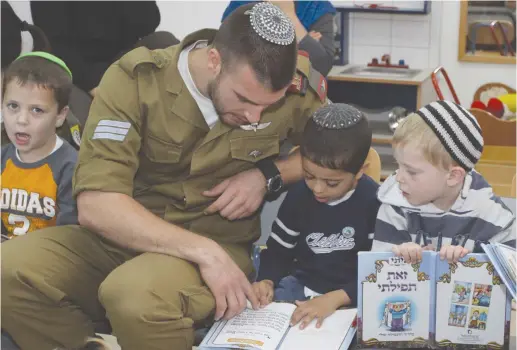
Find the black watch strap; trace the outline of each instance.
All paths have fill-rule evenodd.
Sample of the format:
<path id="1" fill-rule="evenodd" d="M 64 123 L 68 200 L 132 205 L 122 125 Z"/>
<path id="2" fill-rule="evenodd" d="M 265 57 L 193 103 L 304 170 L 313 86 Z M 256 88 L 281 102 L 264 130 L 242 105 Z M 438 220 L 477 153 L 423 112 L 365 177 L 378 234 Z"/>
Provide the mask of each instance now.
<path id="1" fill-rule="evenodd" d="M 272 158 L 266 158 L 256 162 L 256 166 L 263 174 L 266 179 L 266 188 L 268 193 L 275 193 L 281 190 L 283 186 L 283 182 L 282 181 L 280 172 Z"/>

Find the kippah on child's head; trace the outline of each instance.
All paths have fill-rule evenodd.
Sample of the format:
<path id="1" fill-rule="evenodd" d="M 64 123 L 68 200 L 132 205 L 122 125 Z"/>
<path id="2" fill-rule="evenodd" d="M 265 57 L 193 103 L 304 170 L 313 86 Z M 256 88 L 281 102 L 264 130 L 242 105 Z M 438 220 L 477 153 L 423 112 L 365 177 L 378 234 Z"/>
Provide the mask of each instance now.
<path id="1" fill-rule="evenodd" d="M 419 109 L 416 113 L 423 119 L 436 135 L 446 150 L 455 161 L 462 167 L 467 170 L 471 170 L 480 159 L 484 144 L 481 129 L 475 117 L 468 111 L 459 105 L 449 101 L 435 101 Z"/>
<path id="2" fill-rule="evenodd" d="M 340 103 L 332 103 L 322 107 L 316 111 L 307 123 L 304 132 L 301 145 L 301 155 L 318 165 L 327 168 L 341 170 L 355 174 L 360 171 L 367 157 L 371 144 L 371 138 L 372 134 L 365 114 L 352 106 Z"/>

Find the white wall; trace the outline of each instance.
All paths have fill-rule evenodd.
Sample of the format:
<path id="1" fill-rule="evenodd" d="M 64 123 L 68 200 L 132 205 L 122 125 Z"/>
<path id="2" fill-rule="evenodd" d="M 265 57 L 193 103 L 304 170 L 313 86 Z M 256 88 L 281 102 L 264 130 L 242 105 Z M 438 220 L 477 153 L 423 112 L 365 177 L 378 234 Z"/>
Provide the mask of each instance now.
<path id="1" fill-rule="evenodd" d="M 439 22 L 440 16 L 424 15 L 414 15 L 367 13 L 351 13 L 349 28 L 349 62 L 356 64 L 363 64 L 370 62 L 372 58 L 380 59 L 383 54 L 390 54 L 393 63 L 397 63 L 401 58 L 412 68 L 427 68 L 438 64 L 438 56 L 435 50 L 430 50 L 438 38 L 435 28 L 440 28 Z M 423 1 L 382 1 L 383 6 L 395 6 L 406 8 L 423 8 Z M 346 1 L 332 1 L 338 7 L 350 7 L 352 2 Z"/>
<path id="2" fill-rule="evenodd" d="M 432 1 L 431 13 L 427 15 L 399 15 L 364 13 L 353 13 L 350 18 L 350 63 L 361 64 L 368 62 L 374 57 L 380 58 L 384 53 L 391 54 L 393 63 L 402 58 L 412 68 L 435 68 L 440 65 L 444 67 L 450 78 L 462 105 L 470 106 L 475 91 L 480 85 L 491 82 L 500 82 L 516 88 L 515 80 L 516 70 L 515 65 L 462 62 L 458 61 L 458 36 L 460 12 L 460 1 Z M 446 98 L 452 98 L 444 81 L 441 88 Z M 393 5 L 400 6 L 407 2 L 393 1 Z M 343 1 L 333 1 L 338 5 Z"/>
<path id="3" fill-rule="evenodd" d="M 205 28 L 218 28 L 221 22 L 222 15 L 229 1 L 169 1 L 159 0 L 158 3 L 161 15 L 161 22 L 157 30 L 162 30 L 169 31 L 174 34 L 177 38 L 181 40 L 188 34 L 194 31 Z"/>
<path id="4" fill-rule="evenodd" d="M 458 61 L 458 42 L 459 38 L 457 29 L 452 31 L 442 28 L 440 39 L 441 44 L 440 53 L 440 64 L 445 67 L 455 87 L 462 105 L 469 106 L 472 101 L 474 93 L 480 85 L 491 82 L 500 82 L 516 88 L 516 66 L 507 64 L 496 64 L 482 63 L 462 62 Z M 459 28 L 460 6 L 459 2 L 444 2 L 440 4 L 442 8 L 440 15 L 443 21 L 450 28 Z"/>

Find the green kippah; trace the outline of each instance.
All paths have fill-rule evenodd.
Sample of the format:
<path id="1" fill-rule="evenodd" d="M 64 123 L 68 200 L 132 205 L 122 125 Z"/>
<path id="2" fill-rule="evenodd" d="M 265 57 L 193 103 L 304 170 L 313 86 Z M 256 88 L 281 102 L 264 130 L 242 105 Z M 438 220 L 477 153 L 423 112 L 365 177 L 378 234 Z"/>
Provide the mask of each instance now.
<path id="1" fill-rule="evenodd" d="M 26 57 L 31 56 L 39 57 L 44 58 L 54 63 L 55 63 L 61 67 L 68 73 L 71 78 L 73 78 L 72 73 L 63 60 L 58 57 L 46 52 L 38 51 L 34 51 L 32 52 L 28 52 L 20 55 L 16 60 Z"/>

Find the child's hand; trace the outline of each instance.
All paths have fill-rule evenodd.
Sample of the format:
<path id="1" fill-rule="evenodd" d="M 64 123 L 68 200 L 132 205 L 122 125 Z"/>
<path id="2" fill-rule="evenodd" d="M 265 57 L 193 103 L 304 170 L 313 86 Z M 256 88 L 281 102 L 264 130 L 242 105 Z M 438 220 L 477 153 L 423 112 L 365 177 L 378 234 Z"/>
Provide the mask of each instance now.
<path id="1" fill-rule="evenodd" d="M 403 257 L 406 263 L 410 263 L 412 264 L 420 262 L 422 258 L 422 254 L 423 248 L 418 244 L 411 242 L 407 242 L 397 246 L 394 246 L 392 250 L 394 254 L 400 257 Z"/>
<path id="2" fill-rule="evenodd" d="M 350 299 L 343 290 L 341 290 L 330 292 L 307 301 L 296 301 L 296 305 L 298 306 L 291 317 L 291 326 L 294 326 L 301 321 L 300 329 L 304 329 L 313 319 L 317 318 L 316 328 L 321 327 L 324 319 L 334 313 L 336 309 L 345 304 L 345 301 Z"/>
<path id="3" fill-rule="evenodd" d="M 460 258 L 462 258 L 467 254 L 471 252 L 467 249 L 461 246 L 456 246 L 450 245 L 448 246 L 443 246 L 440 251 L 440 256 L 441 260 L 447 259 L 449 263 L 453 262 L 457 262 Z"/>
<path id="4" fill-rule="evenodd" d="M 253 290 L 256 296 L 260 303 L 260 307 L 264 307 L 272 302 L 274 294 L 274 285 L 273 281 L 269 280 L 263 280 L 258 282 L 254 282 L 252 285 Z"/>

